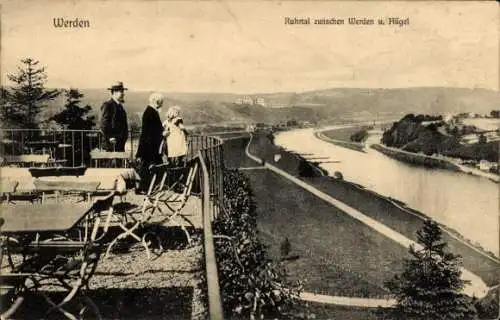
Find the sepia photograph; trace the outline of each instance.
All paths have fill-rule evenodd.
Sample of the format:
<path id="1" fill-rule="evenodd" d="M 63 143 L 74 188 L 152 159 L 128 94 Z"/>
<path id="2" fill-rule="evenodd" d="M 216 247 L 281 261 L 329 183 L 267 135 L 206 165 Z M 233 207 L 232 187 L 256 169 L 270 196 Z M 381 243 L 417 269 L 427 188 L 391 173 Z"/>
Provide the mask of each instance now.
<path id="1" fill-rule="evenodd" d="M 500 212 L 499 195 L 500 91 L 499 7 L 496 1 L 162 1 L 70 0 L 47 1 L 8 1 L 0 3 L 0 319 L 207 319 L 478 320 L 500 318 Z"/>

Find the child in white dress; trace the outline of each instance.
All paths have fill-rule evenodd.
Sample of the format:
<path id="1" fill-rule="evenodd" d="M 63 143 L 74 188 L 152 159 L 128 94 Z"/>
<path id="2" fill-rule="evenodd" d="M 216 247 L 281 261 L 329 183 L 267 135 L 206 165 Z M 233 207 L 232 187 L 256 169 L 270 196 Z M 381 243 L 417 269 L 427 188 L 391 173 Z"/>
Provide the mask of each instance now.
<path id="1" fill-rule="evenodd" d="M 165 137 L 166 148 L 165 148 L 168 160 L 168 162 L 174 166 L 183 166 L 187 152 L 187 132 L 183 124 L 183 120 L 180 116 L 180 106 L 173 106 L 167 110 L 166 117 L 167 119 L 163 122 L 164 130 L 163 134 Z"/>

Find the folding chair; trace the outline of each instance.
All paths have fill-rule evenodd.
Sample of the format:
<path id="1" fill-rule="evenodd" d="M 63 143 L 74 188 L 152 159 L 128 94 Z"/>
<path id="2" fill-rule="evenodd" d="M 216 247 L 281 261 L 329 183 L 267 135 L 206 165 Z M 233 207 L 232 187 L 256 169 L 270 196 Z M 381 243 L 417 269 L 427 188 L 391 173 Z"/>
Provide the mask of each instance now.
<path id="1" fill-rule="evenodd" d="M 192 222 L 183 215 L 182 212 L 190 196 L 198 169 L 198 164 L 197 159 L 193 159 L 186 164 L 186 166 L 182 167 L 169 168 L 169 182 L 162 192 L 160 192 L 156 202 L 156 205 L 163 215 L 165 213 L 162 207 L 166 207 L 168 211 L 167 216 L 162 222 L 175 221 L 178 223 L 186 235 L 189 244 L 191 244 L 191 237 L 185 226 L 184 222 L 186 222 L 192 226 L 194 226 Z"/>
<path id="2" fill-rule="evenodd" d="M 130 210 L 120 211 L 118 210 L 114 212 L 115 220 L 118 220 L 118 226 L 124 231 L 116 237 L 108 246 L 106 253 L 107 257 L 112 249 L 119 241 L 129 237 L 133 237 L 136 241 L 141 242 L 146 251 L 148 260 L 151 256 L 149 248 L 150 243 L 146 242 L 146 237 L 150 235 L 157 236 L 154 234 L 148 231 L 141 236 L 137 235 L 137 230 L 145 226 L 145 224 L 149 222 L 159 208 L 158 203 L 163 191 L 165 182 L 167 178 L 169 168 L 167 164 L 160 165 L 156 165 L 151 167 L 152 178 L 149 185 L 147 193 L 142 202 L 142 206 L 140 210 Z M 129 220 L 132 222 L 132 226 L 128 228 L 126 224 Z M 159 250 L 162 252 L 161 242 L 157 241 L 160 246 Z"/>

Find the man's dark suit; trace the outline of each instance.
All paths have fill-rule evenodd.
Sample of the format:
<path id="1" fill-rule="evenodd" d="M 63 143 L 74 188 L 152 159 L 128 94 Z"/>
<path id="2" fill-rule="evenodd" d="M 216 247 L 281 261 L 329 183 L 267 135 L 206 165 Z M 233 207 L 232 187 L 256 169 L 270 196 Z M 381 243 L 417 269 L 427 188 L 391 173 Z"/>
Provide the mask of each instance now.
<path id="1" fill-rule="evenodd" d="M 142 123 L 141 134 L 137 151 L 136 158 L 140 158 L 142 160 L 138 169 L 138 172 L 141 178 L 139 190 L 146 191 L 151 180 L 151 171 L 149 170 L 149 166 L 155 164 L 162 164 L 162 158 L 159 149 L 164 136 L 162 134 L 163 130 L 163 126 L 158 112 L 152 106 L 147 106 L 143 114 Z"/>
<path id="2" fill-rule="evenodd" d="M 160 145 L 163 139 L 162 133 L 163 131 L 163 126 L 159 115 L 157 111 L 152 107 L 148 106 L 143 113 L 141 134 L 138 149 L 136 154 L 136 158 L 141 158 L 145 162 L 159 164 L 162 160 L 159 150 Z"/>
<path id="3" fill-rule="evenodd" d="M 103 146 L 104 149 L 108 151 L 116 151 L 123 152 L 128 136 L 128 129 L 127 116 L 123 106 L 112 99 L 110 99 L 101 105 L 101 129 L 104 135 L 105 139 Z M 111 137 L 116 139 L 115 147 L 113 150 L 113 146 L 109 140 Z"/>

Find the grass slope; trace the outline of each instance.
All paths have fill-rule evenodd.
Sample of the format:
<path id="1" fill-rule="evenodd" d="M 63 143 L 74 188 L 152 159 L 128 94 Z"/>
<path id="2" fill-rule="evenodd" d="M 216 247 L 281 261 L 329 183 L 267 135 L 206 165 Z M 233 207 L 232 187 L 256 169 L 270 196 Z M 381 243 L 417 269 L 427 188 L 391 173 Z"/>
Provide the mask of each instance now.
<path id="1" fill-rule="evenodd" d="M 352 183 L 327 177 L 317 177 L 303 180 L 305 180 L 320 190 L 375 219 L 413 240 L 416 240 L 416 232 L 422 225 L 423 219 L 418 217 L 425 215 L 412 210 L 416 215 L 401 209 L 393 204 L 384 197 L 370 191 L 363 189 Z M 464 243 L 444 233 L 444 239 L 448 244 L 451 251 L 462 256 L 464 267 L 477 274 L 484 279 L 489 286 L 498 284 L 498 271 L 500 264 L 490 259 Z M 258 136 L 250 148 L 250 152 L 260 157 L 264 157 L 267 161 L 299 178 L 297 168 L 300 161 L 293 155 L 283 150 L 279 151 L 282 156 L 281 160 L 277 163 L 273 163 L 272 156 L 280 148 L 271 144 L 265 136 Z"/>
<path id="2" fill-rule="evenodd" d="M 279 246 L 287 236 L 291 244 L 292 254 L 300 255 L 300 258 L 287 264 L 292 278 L 305 280 L 305 289 L 326 294 L 365 297 L 380 297 L 387 293 L 382 287 L 383 281 L 388 279 L 401 269 L 401 259 L 407 255 L 407 249 L 401 246 L 308 192 L 274 173 L 267 171 L 246 171 L 245 174 L 249 177 L 257 199 L 258 221 L 259 228 L 265 237 L 275 258 L 278 258 Z"/>

